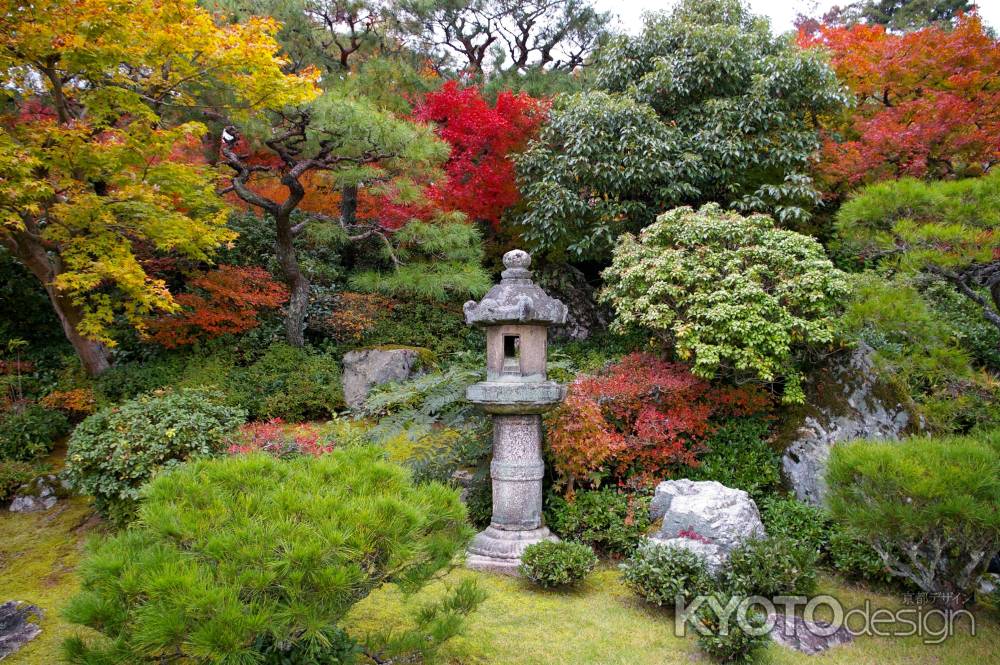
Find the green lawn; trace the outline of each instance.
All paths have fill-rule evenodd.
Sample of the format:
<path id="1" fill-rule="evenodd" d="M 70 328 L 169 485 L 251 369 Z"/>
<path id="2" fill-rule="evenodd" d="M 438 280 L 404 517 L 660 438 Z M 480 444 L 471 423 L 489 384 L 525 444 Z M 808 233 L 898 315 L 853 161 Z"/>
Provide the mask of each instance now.
<path id="1" fill-rule="evenodd" d="M 443 652 L 446 662 L 464 664 L 579 664 L 666 665 L 708 661 L 697 650 L 694 639 L 674 637 L 670 613 L 643 604 L 623 586 L 614 568 L 606 568 L 592 575 L 580 589 L 568 592 L 541 592 L 518 580 L 475 573 L 458 568 L 409 599 L 390 586 L 365 600 L 354 609 L 347 622 L 349 631 L 357 635 L 397 625 L 408 610 L 466 576 L 475 576 L 490 596 L 469 619 L 464 635 L 447 644 Z M 78 586 L 74 571 L 86 536 L 99 528 L 86 499 L 77 498 L 62 503 L 50 512 L 22 515 L 0 512 L 0 600 L 17 599 L 39 604 L 46 613 L 41 636 L 6 661 L 3 665 L 51 665 L 58 662 L 61 639 L 80 629 L 63 621 L 58 612 Z M 856 643 L 819 656 L 807 657 L 772 646 L 765 661 L 778 665 L 800 663 L 859 665 L 894 664 L 986 665 L 999 661 L 995 650 L 1000 641 L 1000 623 L 994 610 L 982 608 L 977 611 L 978 636 L 959 635 L 938 646 L 925 646 L 917 639 L 859 638 Z M 880 606 L 897 607 L 899 600 L 869 593 L 862 588 L 846 586 L 829 577 L 822 578 L 822 589 L 856 607 L 867 597 Z"/>

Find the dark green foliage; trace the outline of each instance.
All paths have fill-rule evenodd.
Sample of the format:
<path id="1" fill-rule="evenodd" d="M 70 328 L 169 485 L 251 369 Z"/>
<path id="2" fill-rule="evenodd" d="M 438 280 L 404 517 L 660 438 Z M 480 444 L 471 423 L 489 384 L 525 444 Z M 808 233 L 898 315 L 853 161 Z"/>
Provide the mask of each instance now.
<path id="1" fill-rule="evenodd" d="M 271 346 L 261 358 L 243 370 L 235 372 L 231 381 L 242 396 L 241 405 L 245 407 L 251 419 L 280 418 L 289 422 L 324 419 L 344 408 L 340 363 L 336 357 L 307 348 L 294 348 L 282 342 Z"/>
<path id="2" fill-rule="evenodd" d="M 47 409 L 39 405 L 32 404 L 20 411 L 12 411 L 0 417 L 0 460 L 12 460 L 29 461 L 47 454 L 51 451 L 56 440 L 67 433 L 70 427 L 68 420 L 61 412 Z"/>
<path id="3" fill-rule="evenodd" d="M 95 391 L 103 404 L 111 404 L 133 398 L 144 393 L 170 385 L 179 378 L 183 370 L 183 364 L 179 354 L 136 362 L 129 362 L 113 366 L 94 379 Z"/>
<path id="4" fill-rule="evenodd" d="M 821 197 L 808 174 L 813 154 L 820 146 L 816 117 L 841 108 L 848 99 L 822 53 L 796 48 L 793 41 L 773 36 L 766 19 L 752 15 L 746 5 L 736 0 L 685 0 L 668 12 L 650 13 L 640 34 L 613 37 L 600 52 L 591 71 L 595 89 L 582 93 L 557 97 L 547 123 L 517 163 L 527 210 L 521 219 L 523 237 L 533 249 L 560 256 L 594 259 L 606 258 L 618 234 L 637 231 L 651 222 L 656 214 L 670 207 L 714 201 L 748 212 L 772 212 L 784 226 L 803 224 Z"/>
<path id="5" fill-rule="evenodd" d="M 722 663 L 742 663 L 751 661 L 756 653 L 766 648 L 770 641 L 770 636 L 763 629 L 767 618 L 756 608 L 750 609 L 745 619 L 747 631 L 738 623 L 739 612 L 735 611 L 726 617 L 721 616 L 710 603 L 705 603 L 699 608 L 694 619 L 701 627 L 697 641 L 699 647 L 715 660 Z M 716 594 L 715 599 L 722 608 L 736 605 L 741 599 L 725 594 Z"/>
<path id="6" fill-rule="evenodd" d="M 547 525 L 561 538 L 587 544 L 602 553 L 612 555 L 627 555 L 636 548 L 650 524 L 648 515 L 649 497 L 619 493 L 610 489 L 590 491 L 578 491 L 569 499 L 553 493 L 547 497 L 545 514 Z"/>
<path id="7" fill-rule="evenodd" d="M 936 22 L 948 22 L 955 18 L 959 12 L 968 14 L 975 10 L 977 4 L 971 0 L 856 0 L 842 6 L 834 6 L 823 18 L 824 22 L 833 25 L 853 25 L 859 23 L 884 25 L 896 31 L 907 31 L 919 29 Z"/>
<path id="8" fill-rule="evenodd" d="M 832 526 L 829 515 L 824 510 L 792 498 L 775 497 L 766 498 L 758 502 L 761 510 L 762 521 L 769 536 L 773 538 L 791 539 L 798 547 L 814 553 L 818 556 L 826 552 L 829 544 Z"/>
<path id="9" fill-rule="evenodd" d="M 928 593 L 937 594 L 944 604 L 955 608 L 968 601 L 982 572 L 1000 548 L 1000 430 L 975 436 L 942 438 L 917 437 L 896 443 L 858 441 L 833 447 L 827 471 L 830 507 L 835 520 L 856 532 L 877 551 L 892 573 L 915 584 Z"/>
<path id="10" fill-rule="evenodd" d="M 620 566 L 623 578 L 628 586 L 636 593 L 650 603 L 671 608 L 675 607 L 677 598 L 681 596 L 686 604 L 697 596 L 710 593 L 716 589 L 717 583 L 706 567 L 704 561 L 690 550 L 646 542 L 637 548 L 630 558 Z"/>
<path id="11" fill-rule="evenodd" d="M 975 364 L 982 366 L 996 373 L 1000 371 L 1000 331 L 985 320 L 979 307 L 968 299 L 957 293 L 952 286 L 937 278 L 932 277 L 916 281 L 916 285 L 924 299 L 950 329 L 950 336 L 959 346 L 967 351 Z"/>
<path id="12" fill-rule="evenodd" d="M 356 445 L 317 457 L 305 456 L 283 460 L 261 454 L 196 460 L 159 475 L 145 488 L 138 521 L 126 531 L 92 544 L 79 570 L 82 589 L 65 610 L 69 620 L 98 630 L 106 640 L 76 640 L 68 646 L 71 663 L 159 663 L 166 654 L 195 663 L 257 663 L 270 644 L 318 655 L 307 645 L 335 635 L 341 653 L 348 645 L 334 629 L 351 607 L 378 587 L 391 581 L 412 592 L 450 561 L 470 535 L 457 493 L 439 484 L 414 485 L 406 469 L 386 461 L 381 450 Z M 293 662 L 331 662 L 304 658 Z"/>
<path id="13" fill-rule="evenodd" d="M 0 463 L 0 505 L 11 499 L 18 488 L 24 484 L 32 480 L 39 473 L 35 466 L 27 462 L 11 460 L 2 460 Z"/>
<path id="14" fill-rule="evenodd" d="M 876 550 L 858 534 L 846 528 L 834 526 L 829 535 L 828 556 L 831 566 L 847 578 L 883 585 L 891 583 L 895 579 Z"/>
<path id="15" fill-rule="evenodd" d="M 816 589 L 816 551 L 801 546 L 792 539 L 772 536 L 766 539 L 753 539 L 745 542 L 731 552 L 724 573 L 724 588 L 735 594 L 749 596 L 757 595 L 769 598 L 780 595 L 808 595 Z"/>
<path id="16" fill-rule="evenodd" d="M 533 583 L 544 588 L 554 588 L 574 585 L 581 581 L 593 570 L 597 563 L 597 558 L 590 546 L 581 543 L 544 541 L 530 546 L 522 554 L 519 572 L 527 579 Z"/>
<path id="17" fill-rule="evenodd" d="M 715 480 L 727 486 L 747 491 L 754 500 L 759 502 L 762 498 L 776 491 L 781 483 L 779 458 L 766 441 L 769 431 L 769 423 L 759 418 L 738 418 L 725 421 L 707 442 L 708 452 L 699 458 L 699 465 L 686 474 L 691 480 Z"/>
<path id="18" fill-rule="evenodd" d="M 72 433 L 67 451 L 65 477 L 79 493 L 94 495 L 97 509 L 117 523 L 127 522 L 134 514 L 142 485 L 165 469 L 176 466 L 189 459 L 217 454 L 222 450 L 224 437 L 244 421 L 247 414 L 240 409 L 222 404 L 223 396 L 219 393 L 200 390 L 184 389 L 174 392 L 151 393 L 111 408 L 106 408 L 85 419 Z"/>
<path id="19" fill-rule="evenodd" d="M 391 344 L 414 346 L 430 349 L 439 356 L 457 352 L 482 349 L 485 345 L 483 333 L 479 329 L 465 324 L 464 315 L 458 303 L 438 303 L 409 299 L 392 308 L 385 318 L 376 321 L 372 329 L 365 333 L 360 342 L 364 346 L 377 346 Z"/>

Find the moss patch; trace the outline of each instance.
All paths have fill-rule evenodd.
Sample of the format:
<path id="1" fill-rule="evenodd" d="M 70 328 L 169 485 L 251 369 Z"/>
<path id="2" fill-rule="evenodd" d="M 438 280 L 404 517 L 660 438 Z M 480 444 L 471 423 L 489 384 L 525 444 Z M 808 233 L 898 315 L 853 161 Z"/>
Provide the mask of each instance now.
<path id="1" fill-rule="evenodd" d="M 623 585 L 617 571 L 605 568 L 591 575 L 578 590 L 551 593 L 536 589 L 522 581 L 458 569 L 409 599 L 392 586 L 379 591 L 354 608 L 345 628 L 356 636 L 400 626 L 405 617 L 422 604 L 467 576 L 475 576 L 490 596 L 468 620 L 464 633 L 446 644 L 442 652 L 443 661 L 455 665 L 501 664 L 507 665 L 580 664 L 620 665 L 630 664 L 683 665 L 712 662 L 698 651 L 694 637 L 675 637 L 671 612 L 644 604 Z M 924 645 L 919 637 L 895 638 L 858 637 L 854 644 L 841 647 L 820 656 L 807 656 L 773 645 L 768 648 L 766 661 L 778 665 L 818 664 L 867 665 L 917 664 L 980 665 L 994 660 L 994 646 L 1000 638 L 1000 625 L 994 612 L 977 611 L 977 636 L 964 631 L 940 645 Z M 852 607 L 862 606 L 867 598 L 876 607 L 899 607 L 900 601 L 824 577 L 819 592 L 834 595 Z"/>
<path id="2" fill-rule="evenodd" d="M 26 514 L 0 512 L 0 601 L 21 600 L 40 606 L 45 614 L 41 623 L 42 633 L 18 652 L 4 660 L 4 665 L 52 665 L 61 661 L 61 641 L 83 629 L 65 621 L 59 613 L 79 587 L 75 572 L 86 536 L 99 527 L 88 498 L 74 497 L 60 502 L 50 511 Z"/>

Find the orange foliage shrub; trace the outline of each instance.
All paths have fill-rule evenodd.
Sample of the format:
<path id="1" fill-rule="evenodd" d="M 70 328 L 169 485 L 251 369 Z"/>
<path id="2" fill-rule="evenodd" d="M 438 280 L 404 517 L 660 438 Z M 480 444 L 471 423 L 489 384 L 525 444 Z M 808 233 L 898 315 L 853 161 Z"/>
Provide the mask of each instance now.
<path id="1" fill-rule="evenodd" d="M 53 391 L 40 400 L 41 404 L 47 408 L 60 411 L 67 415 L 71 420 L 80 420 L 96 411 L 96 401 L 93 391 L 89 388 L 78 388 L 64 391 Z"/>
<path id="2" fill-rule="evenodd" d="M 348 292 L 341 292 L 337 297 L 336 309 L 323 322 L 323 330 L 340 342 L 356 342 L 361 340 L 364 335 L 389 316 L 397 303 L 392 299 L 376 294 Z"/>
<path id="3" fill-rule="evenodd" d="M 667 476 L 677 467 L 697 466 L 697 455 L 704 450 L 704 441 L 715 429 L 714 419 L 764 412 L 771 402 L 759 388 L 716 387 L 692 374 L 686 365 L 664 361 L 650 355 L 635 353 L 626 357 L 600 375 L 580 377 L 571 384 L 568 398 L 547 421 L 547 445 L 560 480 L 570 494 L 578 483 L 589 484 L 594 477 L 610 477 L 620 484 L 643 485 Z"/>
<path id="4" fill-rule="evenodd" d="M 238 334 L 252 329 L 259 324 L 258 315 L 261 310 L 278 307 L 288 299 L 288 289 L 282 284 L 274 281 L 267 271 L 258 267 L 239 267 L 220 265 L 217 269 L 200 275 L 189 281 L 188 286 L 194 291 L 174 297 L 182 309 L 178 313 L 151 320 L 147 324 L 147 335 L 151 340 L 169 349 L 228 334 Z"/>

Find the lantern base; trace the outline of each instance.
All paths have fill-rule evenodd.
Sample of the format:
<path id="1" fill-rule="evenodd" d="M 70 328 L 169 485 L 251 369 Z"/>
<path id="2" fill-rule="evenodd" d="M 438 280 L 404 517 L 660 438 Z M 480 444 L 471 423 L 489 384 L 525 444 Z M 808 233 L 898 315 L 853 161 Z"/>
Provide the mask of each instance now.
<path id="1" fill-rule="evenodd" d="M 560 540 L 545 527 L 527 530 L 504 530 L 491 526 L 475 536 L 467 551 L 466 566 L 474 570 L 497 573 L 514 576 L 519 576 L 518 568 L 521 562 L 521 555 L 528 546 L 544 541 L 556 541 Z"/>

